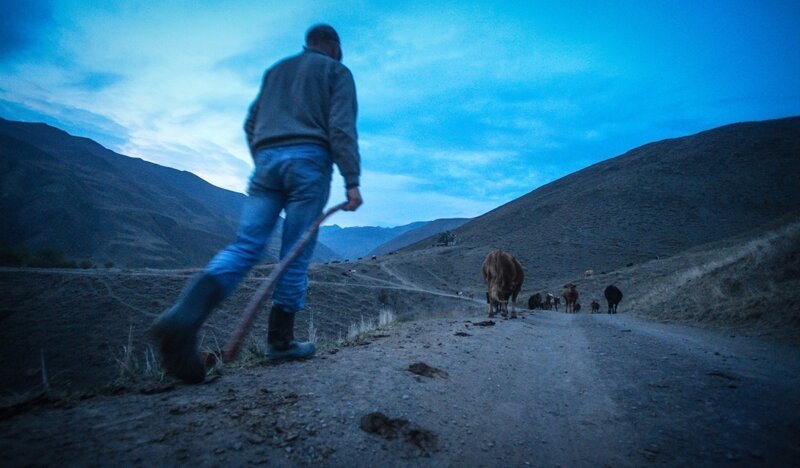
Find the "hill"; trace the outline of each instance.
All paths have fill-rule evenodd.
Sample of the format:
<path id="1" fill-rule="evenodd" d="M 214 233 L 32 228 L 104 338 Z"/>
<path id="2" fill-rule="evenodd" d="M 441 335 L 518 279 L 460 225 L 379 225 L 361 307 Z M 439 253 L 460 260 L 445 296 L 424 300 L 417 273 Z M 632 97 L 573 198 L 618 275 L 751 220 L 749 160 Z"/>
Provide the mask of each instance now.
<path id="1" fill-rule="evenodd" d="M 796 183 L 800 169 L 800 117 L 777 120 L 734 124 L 685 137 L 648 144 L 571 174 L 472 220 L 454 231 L 460 241 L 456 247 L 433 249 L 424 261 L 428 268 L 463 284 L 481 284 L 480 265 L 488 250 L 499 248 L 509 251 L 519 258 L 526 271 L 525 289 L 553 289 L 568 280 L 582 277 L 585 270 L 591 269 L 596 273 L 607 272 L 653 259 L 666 257 L 696 246 L 755 229 L 790 213 L 800 205 L 800 186 Z M 430 241 L 426 240 L 405 249 L 410 252 L 430 249 Z"/>
<path id="2" fill-rule="evenodd" d="M 424 224 L 416 228 L 406 232 L 392 239 L 370 251 L 368 255 L 385 255 L 389 253 L 403 248 L 425 239 L 435 236 L 445 231 L 450 231 L 459 227 L 470 220 L 467 218 L 452 218 L 448 219 L 439 219 Z"/>
<path id="3" fill-rule="evenodd" d="M 405 233 L 424 226 L 427 222 L 417 222 L 390 228 L 365 226 L 342 228 L 338 225 L 324 226 L 320 229 L 318 240 L 329 247 L 343 259 L 356 259 L 367 255 L 373 249 Z"/>
<path id="4" fill-rule="evenodd" d="M 0 119 L 0 222 L 5 227 L 0 233 L 0 245 L 5 249 L 24 249 L 31 251 L 45 247 L 55 247 L 71 258 L 89 259 L 98 264 L 110 261 L 119 266 L 140 267 L 182 267 L 204 265 L 218 249 L 234 239 L 244 195 L 213 186 L 193 174 L 118 154 L 89 139 L 76 137 L 44 124 L 16 122 Z M 327 260 L 335 255 L 321 245 L 317 250 L 317 260 Z M 267 258 L 277 258 L 277 237 L 270 247 Z"/>
<path id="5" fill-rule="evenodd" d="M 602 293 L 607 284 L 616 284 L 625 294 L 621 309 L 659 320 L 686 322 L 726 328 L 736 328 L 778 335 L 800 344 L 800 212 L 796 212 L 762 227 L 724 239 L 697 246 L 669 257 L 626 267 L 616 271 L 577 280 L 578 288 L 584 305 L 596 298 L 606 309 Z"/>

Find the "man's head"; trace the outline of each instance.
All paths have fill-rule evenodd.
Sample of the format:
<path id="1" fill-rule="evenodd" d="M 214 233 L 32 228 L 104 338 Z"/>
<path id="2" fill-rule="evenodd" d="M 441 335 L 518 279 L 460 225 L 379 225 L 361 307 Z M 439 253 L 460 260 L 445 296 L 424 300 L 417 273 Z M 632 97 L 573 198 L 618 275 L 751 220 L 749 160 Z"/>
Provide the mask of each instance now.
<path id="1" fill-rule="evenodd" d="M 337 61 L 341 61 L 342 57 L 342 53 L 338 34 L 331 25 L 323 24 L 318 24 L 311 27 L 306 34 L 306 47 L 315 49 L 324 53 Z"/>

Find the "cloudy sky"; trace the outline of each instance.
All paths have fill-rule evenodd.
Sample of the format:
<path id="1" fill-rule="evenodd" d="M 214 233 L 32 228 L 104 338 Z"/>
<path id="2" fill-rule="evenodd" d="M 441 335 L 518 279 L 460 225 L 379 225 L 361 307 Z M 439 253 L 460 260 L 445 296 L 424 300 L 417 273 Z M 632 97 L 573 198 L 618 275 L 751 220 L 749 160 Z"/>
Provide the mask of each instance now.
<path id="1" fill-rule="evenodd" d="M 0 0 L 0 116 L 8 119 L 46 122 L 81 136 L 87 136 L 120 153 L 196 173 L 213 184 L 243 193 L 252 166 L 241 128 L 247 108 L 256 95 L 265 67 L 301 50 L 305 30 L 313 23 L 326 22 L 336 27 L 342 37 L 345 64 L 354 72 L 359 100 L 359 128 L 365 204 L 358 212 L 337 214 L 333 222 L 342 226 L 372 225 L 391 226 L 445 217 L 474 217 L 560 177 L 650 141 L 681 136 L 733 122 L 800 115 L 800 2 L 795 0 L 585 1 L 422 2 L 346 1 L 78 1 Z M 336 177 L 330 202 L 344 200 L 343 182 Z"/>

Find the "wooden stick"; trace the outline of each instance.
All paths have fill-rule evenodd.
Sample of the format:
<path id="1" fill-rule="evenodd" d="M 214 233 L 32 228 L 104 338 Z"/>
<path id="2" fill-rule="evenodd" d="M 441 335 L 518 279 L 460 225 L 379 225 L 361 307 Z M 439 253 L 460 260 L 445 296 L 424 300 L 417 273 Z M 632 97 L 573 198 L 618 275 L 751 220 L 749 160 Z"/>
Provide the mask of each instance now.
<path id="1" fill-rule="evenodd" d="M 280 276 L 294 259 L 298 256 L 325 219 L 345 206 L 347 202 L 343 202 L 329 209 L 319 216 L 307 230 L 288 255 L 282 259 L 258 289 L 251 299 L 246 308 L 243 317 L 224 350 L 223 357 L 224 362 L 231 362 L 238 356 L 244 339 L 251 329 L 258 311 L 262 309 Z"/>

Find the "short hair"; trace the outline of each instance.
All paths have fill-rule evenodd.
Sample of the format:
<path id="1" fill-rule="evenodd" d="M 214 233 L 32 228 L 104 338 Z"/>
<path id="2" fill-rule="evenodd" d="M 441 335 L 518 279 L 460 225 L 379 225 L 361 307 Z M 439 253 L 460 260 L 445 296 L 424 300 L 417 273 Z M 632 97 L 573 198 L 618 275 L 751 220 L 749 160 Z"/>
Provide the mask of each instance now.
<path id="1" fill-rule="evenodd" d="M 305 40 L 307 44 L 332 43 L 339 44 L 340 42 L 339 35 L 332 26 L 325 24 L 316 24 L 307 31 Z"/>

